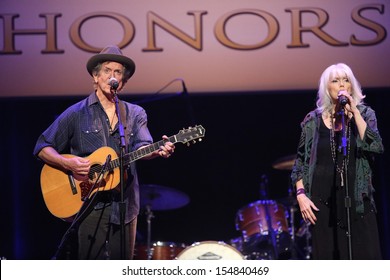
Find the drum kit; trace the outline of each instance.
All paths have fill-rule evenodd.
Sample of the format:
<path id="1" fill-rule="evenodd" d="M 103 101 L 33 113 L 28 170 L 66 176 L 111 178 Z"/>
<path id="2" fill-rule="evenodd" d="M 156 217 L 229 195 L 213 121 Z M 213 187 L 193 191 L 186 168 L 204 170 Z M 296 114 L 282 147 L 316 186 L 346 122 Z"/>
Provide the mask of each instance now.
<path id="1" fill-rule="evenodd" d="M 281 199 L 273 200 L 266 198 L 265 185 L 269 183 L 266 177 L 262 177 L 260 193 L 262 199 L 250 203 L 240 208 L 236 213 L 235 222 L 236 229 L 241 235 L 226 242 L 209 240 L 200 242 L 196 242 L 189 246 L 183 243 L 157 241 L 151 242 L 151 223 L 153 216 L 153 210 L 167 210 L 181 208 L 189 203 L 189 197 L 184 193 L 172 188 L 156 185 L 142 185 L 140 195 L 141 207 L 145 209 L 147 225 L 147 243 L 136 245 L 135 259 L 144 260 L 214 260 L 227 259 L 231 260 L 296 259 L 310 259 L 311 248 L 310 243 L 310 233 L 306 224 L 302 220 L 297 228 L 294 217 L 298 206 L 292 190 L 289 188 L 289 196 Z M 278 170 L 292 170 L 295 158 L 295 154 L 279 159 L 273 163 L 272 167 Z"/>
<path id="2" fill-rule="evenodd" d="M 245 259 L 244 255 L 236 248 L 222 241 L 210 241 L 194 242 L 190 247 L 183 243 L 159 241 L 151 242 L 152 228 L 151 223 L 154 216 L 153 211 L 159 211 L 176 209 L 184 206 L 189 203 L 189 197 L 184 193 L 175 189 L 168 187 L 156 185 L 142 185 L 140 188 L 140 200 L 141 208 L 145 209 L 147 226 L 147 240 L 146 244 L 137 244 L 134 258 L 138 260 L 222 260 L 241 260 Z"/>
<path id="3" fill-rule="evenodd" d="M 251 203 L 239 209 L 236 215 L 236 229 L 241 232 L 241 236 L 231 240 L 231 244 L 244 254 L 246 259 L 256 260 L 261 259 L 310 259 L 311 250 L 309 225 L 301 221 L 297 224 L 295 217 L 297 210 L 297 201 L 294 195 L 293 187 L 291 184 L 288 190 L 289 196 L 274 200 L 268 199 L 267 192 L 268 179 L 264 174 L 261 179 L 260 188 L 260 195 L 262 199 Z M 295 161 L 296 155 L 290 155 L 278 159 L 272 165 L 273 168 L 278 170 L 291 171 Z"/>
<path id="4" fill-rule="evenodd" d="M 176 209 L 184 206 L 189 203 L 189 197 L 185 193 L 169 187 L 150 184 L 148 185 L 140 185 L 140 206 L 145 209 L 147 226 L 147 240 L 146 244 L 137 244 L 135 255 L 135 259 L 139 259 L 154 260 L 158 259 L 165 260 L 172 259 L 187 246 L 184 244 L 177 244 L 173 242 L 152 242 L 151 238 L 152 234 L 152 220 L 154 217 L 153 210 L 159 210 L 157 211 Z"/>

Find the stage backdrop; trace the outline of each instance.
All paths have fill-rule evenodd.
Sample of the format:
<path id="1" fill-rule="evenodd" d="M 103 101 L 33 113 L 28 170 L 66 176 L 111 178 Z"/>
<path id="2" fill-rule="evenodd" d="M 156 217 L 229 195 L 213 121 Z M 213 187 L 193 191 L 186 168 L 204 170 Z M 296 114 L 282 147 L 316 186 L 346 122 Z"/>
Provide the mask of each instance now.
<path id="1" fill-rule="evenodd" d="M 388 55 L 390 44 L 387 33 L 390 28 L 390 2 L 386 0 L 367 0 L 323 1 L 297 0 L 293 1 L 229 0 L 220 1 L 200 0 L 185 1 L 173 0 L 151 0 L 147 1 L 125 0 L 106 1 L 98 0 L 75 1 L 29 0 L 1 0 L 0 13 L 0 70 L 1 78 L 0 97 L 29 96 L 55 96 L 84 94 L 92 89 L 92 83 L 85 67 L 88 58 L 110 44 L 120 45 L 125 55 L 132 57 L 138 66 L 135 75 L 124 89 L 125 93 L 154 93 L 176 78 L 183 79 L 191 93 L 214 92 L 261 91 L 307 89 L 316 88 L 318 79 L 325 67 L 335 62 L 345 62 L 351 66 L 358 78 L 365 87 L 390 87 Z M 182 90 L 182 84 L 178 82 L 170 85 L 164 91 L 173 92 Z"/>

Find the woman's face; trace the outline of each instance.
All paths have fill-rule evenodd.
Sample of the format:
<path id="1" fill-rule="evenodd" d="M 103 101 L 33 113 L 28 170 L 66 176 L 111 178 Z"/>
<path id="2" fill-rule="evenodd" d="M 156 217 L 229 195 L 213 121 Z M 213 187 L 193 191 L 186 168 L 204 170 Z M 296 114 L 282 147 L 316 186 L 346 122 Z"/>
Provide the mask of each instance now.
<path id="1" fill-rule="evenodd" d="M 335 103 L 338 99 L 338 93 L 341 91 L 346 91 L 351 94 L 351 83 L 349 79 L 345 74 L 341 75 L 337 75 L 331 76 L 331 77 L 328 83 L 328 88 L 331 98 Z"/>

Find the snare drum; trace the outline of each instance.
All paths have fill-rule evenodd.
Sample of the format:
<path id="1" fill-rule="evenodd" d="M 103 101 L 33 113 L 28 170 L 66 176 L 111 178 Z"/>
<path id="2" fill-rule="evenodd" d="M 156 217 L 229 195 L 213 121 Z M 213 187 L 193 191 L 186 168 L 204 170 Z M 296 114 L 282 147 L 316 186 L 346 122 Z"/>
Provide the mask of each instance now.
<path id="1" fill-rule="evenodd" d="M 243 260 L 244 256 L 235 248 L 221 241 L 205 241 L 201 242 L 197 242 L 188 247 L 178 254 L 176 259 L 179 260 Z"/>
<path id="2" fill-rule="evenodd" d="M 248 205 L 244 207 L 239 210 L 236 216 L 236 229 L 241 231 L 245 239 L 250 236 L 256 234 L 265 235 L 269 235 L 271 234 L 270 230 L 273 230 L 273 233 L 278 234 L 285 232 L 289 232 L 287 217 L 287 212 L 285 208 L 282 204 L 279 204 L 272 200 L 259 200 Z"/>
<path id="3" fill-rule="evenodd" d="M 152 257 L 148 258 L 148 250 L 147 245 L 143 244 L 137 245 L 135 252 L 134 259 L 139 260 L 149 260 L 147 259 L 156 260 L 173 260 L 179 253 L 185 249 L 186 245 L 183 243 L 167 242 L 157 241 L 152 244 L 150 253 Z"/>

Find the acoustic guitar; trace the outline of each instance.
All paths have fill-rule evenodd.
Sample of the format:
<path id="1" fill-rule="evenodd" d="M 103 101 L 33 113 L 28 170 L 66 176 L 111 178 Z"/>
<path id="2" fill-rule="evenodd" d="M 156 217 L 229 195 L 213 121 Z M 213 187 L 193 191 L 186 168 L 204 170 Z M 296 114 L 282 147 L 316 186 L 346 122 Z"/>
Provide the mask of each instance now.
<path id="1" fill-rule="evenodd" d="M 99 191 L 107 191 L 116 188 L 120 182 L 120 159 L 115 151 L 109 147 L 102 147 L 97 150 L 87 157 L 91 162 L 91 167 L 86 181 L 80 181 L 75 178 L 71 172 L 62 170 L 47 164 L 43 166 L 40 177 L 41 189 L 45 203 L 49 211 L 55 216 L 70 222 L 73 216 L 79 212 L 85 201 L 90 200 L 95 193 Z M 189 145 L 197 141 L 201 141 L 205 134 L 205 129 L 200 125 L 181 130 L 176 135 L 170 136 L 168 140 L 161 140 L 124 155 L 122 164 L 126 167 L 131 163 L 148 155 L 159 149 L 167 141 L 174 143 L 181 143 Z M 64 154 L 65 157 L 74 157 L 74 155 L 68 154 Z"/>

